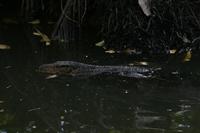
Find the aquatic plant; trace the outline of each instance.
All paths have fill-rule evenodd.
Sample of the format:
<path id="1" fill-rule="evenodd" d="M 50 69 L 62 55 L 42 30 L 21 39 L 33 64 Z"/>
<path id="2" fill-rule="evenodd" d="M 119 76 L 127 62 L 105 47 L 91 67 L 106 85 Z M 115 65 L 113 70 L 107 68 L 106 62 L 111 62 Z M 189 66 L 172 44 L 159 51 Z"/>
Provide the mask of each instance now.
<path id="1" fill-rule="evenodd" d="M 79 39 L 82 30 L 90 27 L 99 27 L 92 33 L 96 34 L 105 41 L 105 47 L 120 50 L 130 48 L 150 54 L 154 53 L 165 54 L 170 54 L 170 49 L 176 49 L 177 52 L 187 51 L 189 49 L 198 49 L 200 37 L 199 33 L 200 29 L 200 25 L 199 4 L 200 4 L 198 0 L 191 1 L 187 0 L 182 0 L 178 1 L 172 0 L 151 0 L 151 14 L 147 15 L 144 14 L 139 6 L 138 1 L 126 0 L 127 1 L 121 0 L 101 0 L 97 1 L 87 0 L 61 0 L 57 1 L 51 0 L 47 1 L 39 0 L 22 0 L 22 8 L 24 12 L 34 12 L 40 10 L 46 11 L 47 15 L 51 16 L 52 13 L 57 14 L 57 23 L 52 34 L 52 38 L 64 42 L 68 42 L 74 40 Z"/>

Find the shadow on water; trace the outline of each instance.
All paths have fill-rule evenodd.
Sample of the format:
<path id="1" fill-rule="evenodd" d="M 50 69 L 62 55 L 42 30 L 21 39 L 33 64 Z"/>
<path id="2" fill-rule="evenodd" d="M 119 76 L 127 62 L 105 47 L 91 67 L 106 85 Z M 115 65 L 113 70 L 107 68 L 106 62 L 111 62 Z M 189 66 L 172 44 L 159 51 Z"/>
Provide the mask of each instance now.
<path id="1" fill-rule="evenodd" d="M 180 132 L 187 133 L 199 133 L 199 127 L 200 119 L 199 115 L 200 111 L 199 99 L 200 91 L 199 92 L 200 84 L 199 55 L 194 53 L 192 60 L 190 62 L 182 63 L 179 58 L 171 57 L 171 59 L 163 62 L 154 62 L 155 65 L 163 67 L 163 71 L 157 78 L 147 79 L 136 79 L 102 75 L 88 78 L 66 77 L 59 77 L 52 79 L 45 79 L 45 75 L 38 73 L 37 69 L 40 64 L 52 62 L 59 60 L 72 60 L 96 64 L 126 64 L 131 63 L 132 59 L 123 60 L 125 59 L 102 54 L 101 51 L 86 48 L 63 50 L 54 46 L 46 47 L 41 45 L 37 39 L 19 29 L 23 27 L 19 25 L 10 25 L 1 29 L 1 41 L 8 42 L 11 46 L 11 50 L 0 50 L 0 92 L 0 132 L 34 132 L 87 133 L 131 133 L 135 132 L 144 133 L 176 133 Z"/>

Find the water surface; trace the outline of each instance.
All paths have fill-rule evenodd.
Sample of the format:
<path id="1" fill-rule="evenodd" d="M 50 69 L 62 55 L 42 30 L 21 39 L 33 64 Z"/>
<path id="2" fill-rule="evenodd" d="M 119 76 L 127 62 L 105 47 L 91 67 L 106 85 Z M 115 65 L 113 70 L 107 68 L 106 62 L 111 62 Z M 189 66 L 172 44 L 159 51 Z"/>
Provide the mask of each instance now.
<path id="1" fill-rule="evenodd" d="M 20 133 L 36 133 L 43 132 L 55 133 L 59 132 L 64 133 L 200 133 L 199 125 L 200 121 L 200 66 L 199 59 L 200 55 L 197 53 L 193 53 L 191 62 L 182 62 L 183 55 L 170 57 L 166 59 L 162 58 L 144 59 L 137 59 L 139 61 L 144 60 L 150 62 L 150 66 L 157 66 L 163 69 L 155 78 L 149 79 L 139 79 L 114 76 L 98 76 L 87 78 L 70 77 L 64 76 L 51 79 L 45 79 L 46 75 L 36 72 L 39 65 L 52 62 L 59 60 L 70 60 L 93 64 L 110 65 L 125 65 L 135 62 L 136 58 L 122 55 L 116 55 L 104 54 L 102 50 L 98 48 L 91 48 L 82 46 L 75 46 L 65 49 L 61 48 L 55 42 L 51 47 L 47 47 L 40 43 L 38 39 L 32 36 L 31 32 L 25 32 L 32 30 L 22 25 L 6 25 L 1 24 L 0 41 L 11 45 L 11 50 L 0 50 L 0 133 L 7 133 L 11 132 Z"/>

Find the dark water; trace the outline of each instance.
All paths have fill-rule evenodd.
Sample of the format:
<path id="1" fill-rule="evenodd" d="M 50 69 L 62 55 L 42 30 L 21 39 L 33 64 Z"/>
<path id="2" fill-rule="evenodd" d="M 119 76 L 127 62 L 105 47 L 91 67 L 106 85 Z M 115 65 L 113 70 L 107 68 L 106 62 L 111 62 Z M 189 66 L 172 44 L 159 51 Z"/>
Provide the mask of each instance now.
<path id="1" fill-rule="evenodd" d="M 44 63 L 53 62 L 57 60 L 71 60 L 94 64 L 107 64 L 111 65 L 116 64 L 125 65 L 134 62 L 136 59 L 131 57 L 115 55 L 109 55 L 105 54 L 99 49 L 72 46 L 71 48 L 66 49 L 60 48 L 53 44 L 49 47 L 45 47 L 43 44 L 39 43 L 38 39 L 32 36 L 31 33 L 27 33 L 21 29 L 30 30 L 19 25 L 1 25 L 0 41 L 11 45 L 11 50 L 0 50 L 0 133 L 42 133 L 46 132 L 53 133 L 142 133 L 200 133 L 200 65 L 199 59 L 200 55 L 197 53 L 193 53 L 191 62 L 182 62 L 183 55 L 169 57 L 168 59 L 161 58 L 157 59 L 137 59 L 148 61 L 153 66 L 157 66 L 163 69 L 160 73 L 157 78 L 149 79 L 143 79 L 125 78 L 113 76 L 99 76 L 87 78 L 65 77 L 59 77 L 52 79 L 45 79 L 45 76 L 37 72 L 38 66 Z"/>

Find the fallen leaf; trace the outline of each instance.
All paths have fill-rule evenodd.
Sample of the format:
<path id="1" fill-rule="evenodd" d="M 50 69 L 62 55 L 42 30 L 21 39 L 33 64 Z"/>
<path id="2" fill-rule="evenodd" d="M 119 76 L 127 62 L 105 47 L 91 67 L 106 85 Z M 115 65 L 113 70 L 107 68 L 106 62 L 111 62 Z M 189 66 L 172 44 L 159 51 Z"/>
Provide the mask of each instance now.
<path id="1" fill-rule="evenodd" d="M 129 54 L 133 54 L 137 53 L 136 49 L 132 49 L 128 48 L 129 49 L 125 49 L 124 52 L 124 53 Z"/>
<path id="2" fill-rule="evenodd" d="M 105 53 L 112 54 L 116 53 L 116 51 L 112 50 L 106 50 Z"/>
<path id="3" fill-rule="evenodd" d="M 136 62 L 140 65 L 144 65 L 145 66 L 149 65 L 149 63 L 144 61 L 140 61 L 142 62 Z"/>
<path id="4" fill-rule="evenodd" d="M 172 49 L 170 50 L 169 51 L 170 54 L 175 54 L 177 50 L 176 49 Z"/>
<path id="5" fill-rule="evenodd" d="M 105 46 L 103 46 L 103 49 L 106 50 L 108 48 Z"/>
<path id="6" fill-rule="evenodd" d="M 46 46 L 49 46 L 50 44 L 49 40 L 48 42 L 45 42 Z"/>
<path id="7" fill-rule="evenodd" d="M 94 45 L 98 47 L 103 47 L 105 45 L 105 41 L 103 40 L 99 42 Z"/>
<path id="8" fill-rule="evenodd" d="M 130 66 L 134 66 L 136 64 L 132 63 L 127 64 Z"/>
<path id="9" fill-rule="evenodd" d="M 35 110 L 40 110 L 42 108 L 39 107 L 37 108 L 29 109 L 28 112 L 37 111 Z"/>
<path id="10" fill-rule="evenodd" d="M 33 35 L 37 36 L 41 36 L 41 34 L 37 32 L 33 32 Z"/>
<path id="11" fill-rule="evenodd" d="M 191 110 L 182 110 L 177 112 L 173 115 L 178 116 L 182 116 L 186 113 L 190 111 Z"/>
<path id="12" fill-rule="evenodd" d="M 3 50 L 11 49 L 11 47 L 9 45 L 5 44 L 0 44 L 0 49 Z"/>
<path id="13" fill-rule="evenodd" d="M 54 74 L 55 75 L 50 75 L 45 78 L 46 79 L 52 79 L 58 77 L 58 75 Z"/>
<path id="14" fill-rule="evenodd" d="M 192 51 L 191 50 L 187 51 L 187 52 L 184 56 L 183 62 L 186 62 L 191 61 L 192 55 Z"/>
<path id="15" fill-rule="evenodd" d="M 140 65 L 146 66 L 150 64 L 149 63 L 144 61 L 140 61 L 138 62 L 130 63 L 128 64 L 129 66 Z"/>
<path id="16" fill-rule="evenodd" d="M 6 85 L 6 89 L 8 89 L 12 87 L 12 85 L 8 85 L 7 87 Z"/>
<path id="17" fill-rule="evenodd" d="M 179 73 L 178 71 L 174 71 L 172 72 L 171 73 L 171 74 L 176 75 L 180 74 Z"/>
<path id="18" fill-rule="evenodd" d="M 41 32 L 40 31 L 39 29 L 35 28 L 36 32 L 33 32 L 33 35 L 38 36 L 42 37 L 41 38 L 40 42 L 41 40 L 41 42 L 45 42 L 46 46 L 47 46 L 51 44 L 51 41 L 47 35 Z"/>

